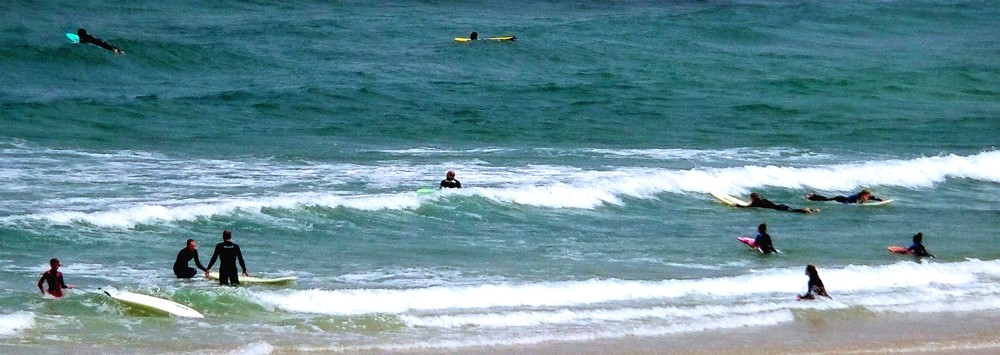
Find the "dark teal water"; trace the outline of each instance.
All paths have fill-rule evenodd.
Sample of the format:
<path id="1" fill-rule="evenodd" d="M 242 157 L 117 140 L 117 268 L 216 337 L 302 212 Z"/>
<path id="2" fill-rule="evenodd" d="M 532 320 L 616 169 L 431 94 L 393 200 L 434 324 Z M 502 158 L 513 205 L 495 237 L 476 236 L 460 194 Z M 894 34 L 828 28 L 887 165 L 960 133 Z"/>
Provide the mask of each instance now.
<path id="1" fill-rule="evenodd" d="M 858 307 L 875 312 L 997 312 L 995 285 L 1000 269 L 992 239 L 1000 225 L 1000 61 L 1000 6 L 990 2 L 952 1 L 826 3 L 822 2 L 518 3 L 475 2 L 224 4 L 16 1 L 1 6 L 0 64 L 0 237 L 6 251 L 0 258 L 0 346 L 15 352 L 54 352 L 83 341 L 98 351 L 141 349 L 172 351 L 426 350 L 647 336 L 676 336 L 733 327 L 760 327 L 798 321 L 794 312 L 802 308 L 851 316 Z M 204 262 L 223 229 L 232 229 L 254 275 L 300 277 L 292 286 L 219 288 L 206 281 L 180 282 L 171 277 L 172 258 L 188 238 L 199 239 Z M 202 311 L 204 320 L 175 319 L 125 307 L 94 291 L 105 285 L 168 298 Z M 712 190 L 744 196 L 755 190 L 776 202 L 823 209 L 812 215 L 726 208 L 708 195 Z M 56 302 L 37 298 L 32 285 L 51 257 L 59 257 L 76 292 Z M 806 202 L 804 193 L 848 194 L 866 188 L 896 201 L 882 208 Z M 804 287 L 803 265 L 818 264 L 835 301 L 802 303 L 792 299 Z M 767 223 L 782 255 L 755 255 L 733 239 L 751 233 L 758 223 Z M 906 245 L 918 230 L 938 258 L 921 262 L 884 252 L 887 245 Z M 127 52 L 120 57 L 94 46 L 70 44 L 62 34 L 82 27 Z M 415 189 L 435 185 L 449 168 L 466 188 L 418 195 Z M 517 35 L 517 42 L 453 42 L 474 30 L 484 36 Z M 163 336 L 193 339 L 182 346 L 163 341 Z"/>

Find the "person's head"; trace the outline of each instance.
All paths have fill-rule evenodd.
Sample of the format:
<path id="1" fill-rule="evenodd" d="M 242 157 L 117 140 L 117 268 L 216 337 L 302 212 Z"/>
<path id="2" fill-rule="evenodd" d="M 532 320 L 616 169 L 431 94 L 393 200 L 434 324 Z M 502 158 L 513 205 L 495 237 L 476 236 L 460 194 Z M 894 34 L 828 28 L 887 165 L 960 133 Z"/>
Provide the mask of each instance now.
<path id="1" fill-rule="evenodd" d="M 922 242 L 922 232 L 918 232 L 918 233 L 914 235 L 912 239 L 914 244 L 921 244 Z"/>
<path id="2" fill-rule="evenodd" d="M 87 34 L 86 30 L 82 28 L 78 28 L 77 33 L 80 36 L 86 35 Z"/>
<path id="3" fill-rule="evenodd" d="M 756 192 L 754 192 L 750 194 L 750 197 L 753 202 L 754 201 L 760 200 L 759 194 Z"/>
<path id="4" fill-rule="evenodd" d="M 222 236 L 224 241 L 228 241 L 232 239 L 232 234 L 231 230 L 224 230 Z"/>
<path id="5" fill-rule="evenodd" d="M 477 40 L 478 38 L 478 33 L 474 31 L 470 35 L 470 39 L 473 40 Z"/>
<path id="6" fill-rule="evenodd" d="M 765 225 L 767 224 L 762 223 L 757 228 L 758 232 L 762 233 L 766 233 L 767 226 Z"/>
<path id="7" fill-rule="evenodd" d="M 449 170 L 448 172 L 447 170 L 446 177 L 449 181 L 450 180 L 455 178 L 456 174 L 454 170 Z"/>
<path id="8" fill-rule="evenodd" d="M 188 239 L 186 245 L 187 249 L 189 250 L 193 250 L 197 248 L 197 242 L 193 239 Z"/>
<path id="9" fill-rule="evenodd" d="M 816 268 L 814 265 L 810 264 L 806 266 L 805 270 L 805 274 L 809 276 L 810 278 L 814 277 L 818 277 L 818 273 Z"/>
<path id="10" fill-rule="evenodd" d="M 860 191 L 859 195 L 858 195 L 860 199 L 864 200 L 868 200 L 872 195 L 872 194 L 869 190 L 865 189 L 864 189 Z"/>
<path id="11" fill-rule="evenodd" d="M 54 270 L 59 268 L 61 264 L 60 265 L 60 261 L 56 258 L 52 258 L 51 260 L 50 258 L 50 267 Z"/>

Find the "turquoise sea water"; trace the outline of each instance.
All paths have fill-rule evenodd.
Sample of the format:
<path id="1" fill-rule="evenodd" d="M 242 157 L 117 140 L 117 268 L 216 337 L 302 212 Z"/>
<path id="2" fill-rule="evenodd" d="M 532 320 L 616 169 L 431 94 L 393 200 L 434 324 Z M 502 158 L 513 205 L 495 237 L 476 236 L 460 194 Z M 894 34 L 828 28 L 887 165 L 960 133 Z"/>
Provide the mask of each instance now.
<path id="1" fill-rule="evenodd" d="M 243 351 L 437 350 L 650 336 L 675 336 L 736 327 L 764 327 L 798 321 L 802 311 L 841 317 L 903 313 L 998 313 L 1000 267 L 995 239 L 1000 221 L 1000 4 L 974 1 L 864 2 L 575 2 L 502 4 L 491 2 L 338 2 L 203 4 L 167 1 L 105 2 L 17 1 L 1 5 L 0 64 L 0 242 L 0 348 L 5 352 Z M 187 238 L 198 239 L 204 264 L 223 229 L 232 229 L 253 275 L 300 277 L 290 286 L 224 288 L 203 280 L 176 281 L 169 268 Z M 205 320 L 176 319 L 120 305 L 95 290 L 109 286 L 175 300 L 205 313 Z M 745 197 L 753 190 L 778 203 L 823 209 L 813 215 L 727 208 L 707 194 L 713 190 Z M 73 292 L 57 302 L 40 298 L 33 285 L 51 257 L 59 257 Z M 805 201 L 806 192 L 847 195 L 865 187 L 896 202 L 889 206 L 863 207 Z M 816 263 L 834 300 L 796 303 L 806 283 L 802 268 Z M 734 240 L 766 222 L 781 254 L 761 256 Z M 918 230 L 936 259 L 921 261 L 885 252 L 887 245 L 905 245 Z M 79 26 L 126 51 L 125 57 L 65 40 Z M 419 195 L 415 189 L 434 186 L 452 168 L 466 188 Z M 483 35 L 517 35 L 516 43 L 452 41 L 474 30 Z"/>

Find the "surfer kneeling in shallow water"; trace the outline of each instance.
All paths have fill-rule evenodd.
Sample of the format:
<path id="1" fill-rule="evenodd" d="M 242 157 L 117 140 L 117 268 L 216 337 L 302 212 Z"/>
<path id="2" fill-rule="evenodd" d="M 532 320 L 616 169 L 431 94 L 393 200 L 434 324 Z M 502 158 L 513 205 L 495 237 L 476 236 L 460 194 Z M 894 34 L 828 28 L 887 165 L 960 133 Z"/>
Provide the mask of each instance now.
<path id="1" fill-rule="evenodd" d="M 815 266 L 810 264 L 806 266 L 805 273 L 809 278 L 807 285 L 807 293 L 803 295 L 797 295 L 797 299 L 801 300 L 806 299 L 811 300 L 815 298 L 815 296 L 822 296 L 833 299 L 827 293 L 824 285 L 818 274 Z"/>
<path id="2" fill-rule="evenodd" d="M 776 204 L 766 199 L 761 198 L 757 192 L 750 193 L 751 200 L 749 204 L 750 205 L 742 206 L 737 205 L 737 207 L 748 208 L 754 208 L 752 207 L 760 208 L 775 209 L 775 210 L 791 212 L 804 213 L 811 213 L 814 211 L 808 208 L 793 209 L 786 205 L 782 204 Z"/>
<path id="3" fill-rule="evenodd" d="M 54 297 L 59 298 L 63 297 L 63 289 L 72 289 L 73 285 L 67 285 L 64 281 L 62 272 L 57 271 L 61 265 L 58 259 L 54 258 L 50 260 L 50 270 L 44 272 L 38 282 L 38 287 L 44 296 L 46 291 L 43 288 L 43 283 L 48 282 L 48 293 Z"/>
<path id="4" fill-rule="evenodd" d="M 111 45 L 104 41 L 98 38 L 87 33 L 85 29 L 81 28 L 78 28 L 77 33 L 80 43 L 89 43 L 113 52 L 117 54 L 122 54 L 123 56 L 125 52 L 116 47 Z"/>
<path id="5" fill-rule="evenodd" d="M 876 197 L 868 189 L 862 189 L 859 193 L 848 196 L 844 196 L 840 195 L 830 198 L 813 193 L 805 194 L 806 199 L 813 201 L 835 201 L 846 204 L 850 204 L 854 203 L 861 204 L 870 201 L 883 201 L 883 199 Z"/>
<path id="6" fill-rule="evenodd" d="M 207 271 L 207 268 L 201 264 L 198 256 L 197 243 L 194 239 L 188 239 L 187 242 L 186 247 L 180 250 L 178 254 L 174 265 L 173 270 L 177 278 L 191 278 L 198 273 L 196 270 L 188 266 L 190 261 L 193 259 L 198 268 L 203 271 Z"/>

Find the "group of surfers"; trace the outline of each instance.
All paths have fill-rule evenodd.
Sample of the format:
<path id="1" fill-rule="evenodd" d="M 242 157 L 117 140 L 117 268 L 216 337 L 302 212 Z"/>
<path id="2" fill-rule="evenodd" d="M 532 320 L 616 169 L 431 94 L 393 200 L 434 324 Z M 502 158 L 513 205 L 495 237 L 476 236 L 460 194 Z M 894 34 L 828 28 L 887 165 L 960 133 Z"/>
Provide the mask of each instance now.
<path id="1" fill-rule="evenodd" d="M 883 201 L 883 199 L 876 197 L 866 188 L 857 193 L 847 196 L 840 195 L 832 197 L 827 197 L 813 193 L 806 194 L 805 198 L 811 201 L 834 201 L 846 204 L 861 204 L 870 201 Z M 809 278 L 806 294 L 797 296 L 798 299 L 813 299 L 817 296 L 829 297 L 814 265 L 807 265 L 805 273 Z M 815 211 L 807 207 L 795 209 L 783 204 L 776 204 L 759 196 L 756 191 L 750 194 L 751 201 L 748 205 L 736 205 L 742 208 L 764 208 L 790 212 L 805 213 L 811 213 Z M 762 223 L 758 226 L 755 238 L 750 246 L 766 254 L 777 252 L 770 236 L 767 232 L 767 225 Z M 923 232 L 918 232 L 912 238 L 912 244 L 906 249 L 909 253 L 919 257 L 933 257 L 922 244 Z"/>

